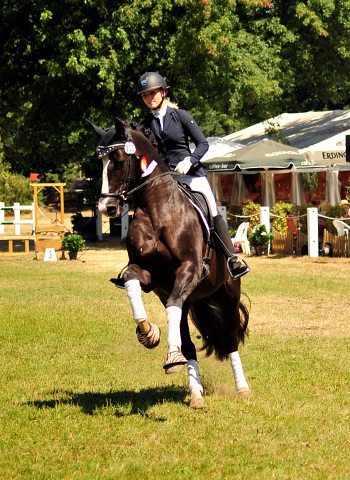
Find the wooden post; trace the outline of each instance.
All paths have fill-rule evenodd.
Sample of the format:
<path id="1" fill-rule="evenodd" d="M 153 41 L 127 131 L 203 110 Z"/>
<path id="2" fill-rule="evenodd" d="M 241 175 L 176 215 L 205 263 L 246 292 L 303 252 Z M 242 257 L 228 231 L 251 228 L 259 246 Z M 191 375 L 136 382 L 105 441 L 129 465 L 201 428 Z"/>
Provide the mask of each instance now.
<path id="1" fill-rule="evenodd" d="M 64 237 L 64 193 L 63 189 L 66 184 L 64 183 L 36 183 L 30 185 L 33 186 L 34 190 L 35 230 L 35 259 L 38 259 L 38 252 L 42 250 L 39 248 L 39 244 L 38 233 L 43 231 L 50 232 L 57 232 L 61 233 L 61 242 Z M 61 217 L 60 220 L 61 228 L 57 229 L 54 225 L 38 226 L 38 195 L 44 187 L 53 187 L 60 195 L 60 213 Z M 57 244 L 57 240 L 52 240 L 52 248 L 59 249 Z M 50 248 L 50 240 L 45 241 L 46 248 Z M 61 248 L 62 255 L 61 259 L 65 259 L 64 249 Z"/>

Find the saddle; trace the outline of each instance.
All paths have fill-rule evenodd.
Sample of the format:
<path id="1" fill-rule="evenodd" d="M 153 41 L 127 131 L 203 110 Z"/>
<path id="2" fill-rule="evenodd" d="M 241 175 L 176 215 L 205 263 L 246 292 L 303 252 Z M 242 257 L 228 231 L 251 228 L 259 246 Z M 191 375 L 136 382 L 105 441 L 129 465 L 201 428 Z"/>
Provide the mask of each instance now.
<path id="1" fill-rule="evenodd" d="M 199 211 L 203 215 L 200 215 L 204 239 L 210 248 L 215 248 L 214 233 L 214 218 L 211 212 L 206 196 L 201 192 L 192 190 L 188 185 L 177 182 L 179 188 L 189 199 Z M 206 219 L 207 225 L 204 222 Z"/>

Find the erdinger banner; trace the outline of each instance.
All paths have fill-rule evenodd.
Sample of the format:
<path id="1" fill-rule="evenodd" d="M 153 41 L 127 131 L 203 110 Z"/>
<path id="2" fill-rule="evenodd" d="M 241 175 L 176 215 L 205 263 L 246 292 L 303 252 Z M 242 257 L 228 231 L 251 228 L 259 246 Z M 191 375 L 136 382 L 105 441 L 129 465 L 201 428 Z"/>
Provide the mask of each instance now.
<path id="1" fill-rule="evenodd" d="M 329 166 L 333 164 L 336 165 L 346 164 L 346 162 L 350 162 L 350 129 L 311 146 L 304 150 L 305 156 L 309 161 L 313 162 L 317 165 Z"/>

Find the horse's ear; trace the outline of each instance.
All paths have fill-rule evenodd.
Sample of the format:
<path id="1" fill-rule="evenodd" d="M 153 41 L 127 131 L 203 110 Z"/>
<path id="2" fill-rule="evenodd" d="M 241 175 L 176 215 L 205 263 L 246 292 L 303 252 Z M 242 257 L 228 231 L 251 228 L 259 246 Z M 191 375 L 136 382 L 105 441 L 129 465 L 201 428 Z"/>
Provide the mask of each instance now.
<path id="1" fill-rule="evenodd" d="M 116 116 L 115 127 L 115 138 L 118 140 L 125 141 L 127 136 L 125 126 L 123 121 L 117 117 Z"/>
<path id="2" fill-rule="evenodd" d="M 98 138 L 100 140 L 105 133 L 105 131 L 98 127 L 88 120 L 85 121 L 91 126 L 91 127 L 93 131 L 94 131 Z"/>

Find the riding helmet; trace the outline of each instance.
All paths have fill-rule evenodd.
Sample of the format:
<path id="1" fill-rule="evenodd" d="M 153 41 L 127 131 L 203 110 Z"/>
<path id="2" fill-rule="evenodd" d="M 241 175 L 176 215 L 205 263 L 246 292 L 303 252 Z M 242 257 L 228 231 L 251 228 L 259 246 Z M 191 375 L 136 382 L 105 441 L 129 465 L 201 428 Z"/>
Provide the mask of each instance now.
<path id="1" fill-rule="evenodd" d="M 155 72 L 147 72 L 140 77 L 137 84 L 137 94 L 139 95 L 158 88 L 163 88 L 165 91 L 167 88 L 167 84 L 163 77 L 157 73 Z"/>

